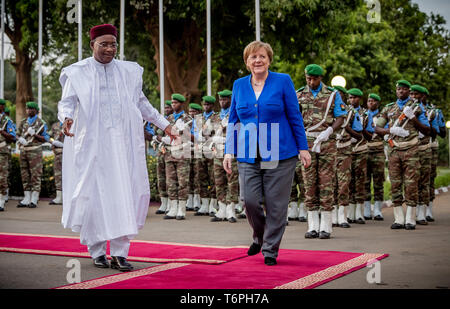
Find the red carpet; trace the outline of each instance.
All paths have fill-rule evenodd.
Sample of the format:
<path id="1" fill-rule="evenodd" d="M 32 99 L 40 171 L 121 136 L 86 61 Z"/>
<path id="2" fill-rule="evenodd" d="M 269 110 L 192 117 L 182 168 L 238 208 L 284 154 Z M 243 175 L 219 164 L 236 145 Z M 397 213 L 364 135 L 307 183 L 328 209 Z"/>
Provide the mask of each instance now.
<path id="1" fill-rule="evenodd" d="M 208 246 L 175 243 L 134 240 L 131 243 L 128 260 L 141 262 L 164 263 L 178 262 L 189 263 L 221 264 L 230 261 L 247 256 L 246 252 L 248 248 L 240 247 Z M 0 233 L 0 251 L 22 253 L 78 257 L 90 257 L 86 246 L 81 245 L 78 237 L 71 237 L 44 235 L 14 234 L 10 233 Z M 107 251 L 109 251 L 109 244 Z"/>
<path id="2" fill-rule="evenodd" d="M 171 263 L 147 268 L 128 273 L 123 273 L 61 287 L 59 289 L 300 289 L 313 288 L 362 268 L 373 262 L 387 257 L 387 254 L 367 254 L 343 252 L 295 250 L 281 249 L 279 253 L 278 266 L 265 266 L 262 255 L 258 255 L 241 259 L 218 265 L 193 264 Z"/>

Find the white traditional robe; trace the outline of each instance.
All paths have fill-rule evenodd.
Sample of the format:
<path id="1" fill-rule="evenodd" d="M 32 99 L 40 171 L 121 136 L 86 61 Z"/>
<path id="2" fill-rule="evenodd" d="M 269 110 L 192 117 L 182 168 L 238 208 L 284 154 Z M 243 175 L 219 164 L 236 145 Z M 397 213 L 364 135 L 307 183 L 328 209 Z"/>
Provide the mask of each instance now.
<path id="1" fill-rule="evenodd" d="M 142 67 L 133 62 L 114 60 L 107 64 L 101 64 L 91 57 L 64 68 L 61 73 L 60 82 L 63 89 L 62 98 L 58 105 L 58 119 L 63 122 L 66 117 L 74 119 L 72 127 L 73 137 L 66 137 L 64 143 L 62 175 L 63 191 L 63 208 L 62 223 L 64 227 L 80 233 L 81 243 L 89 246 L 99 242 L 126 236 L 131 239 L 137 235 L 139 229 L 143 227 L 149 206 L 150 192 L 147 169 L 143 122 L 143 118 L 164 130 L 169 123 L 149 102 L 142 91 Z"/>

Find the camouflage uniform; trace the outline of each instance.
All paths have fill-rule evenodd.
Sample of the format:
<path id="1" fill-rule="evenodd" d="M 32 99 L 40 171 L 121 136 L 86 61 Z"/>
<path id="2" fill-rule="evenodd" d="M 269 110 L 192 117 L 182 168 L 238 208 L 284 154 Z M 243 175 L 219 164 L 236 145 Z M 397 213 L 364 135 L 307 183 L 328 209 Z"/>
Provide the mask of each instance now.
<path id="1" fill-rule="evenodd" d="M 3 195 L 6 199 L 8 193 L 8 189 L 9 185 L 8 184 L 9 168 L 10 162 L 9 164 L 11 154 L 9 148 L 9 143 L 5 137 L 0 134 L 0 162 L 2 162 L 0 165 L 0 199 Z M 8 118 L 5 114 L 1 115 L 0 113 L 0 130 L 4 130 L 10 134 L 14 134 L 14 128 L 12 127 L 8 129 L 8 122 L 12 123 L 9 117 Z"/>
<path id="2" fill-rule="evenodd" d="M 24 191 L 40 192 L 41 188 L 41 179 L 43 171 L 42 150 L 42 143 L 33 137 L 30 142 L 25 146 L 21 145 L 20 148 L 20 159 L 21 177 Z M 26 139 L 30 140 L 27 133 L 28 128 L 33 127 L 38 135 L 42 133 L 45 123 L 41 118 L 37 117 L 35 121 L 30 126 L 28 123 L 27 118 L 24 118 L 19 125 L 17 132 L 17 135 Z"/>
<path id="3" fill-rule="evenodd" d="M 404 201 L 408 207 L 415 210 L 418 200 L 418 187 L 420 163 L 418 151 L 418 146 L 419 140 L 418 135 L 418 131 L 414 126 L 412 121 L 408 121 L 406 117 L 398 118 L 402 115 L 402 111 L 397 103 L 393 102 L 385 106 L 378 118 L 377 126 L 383 127 L 389 122 L 389 128 L 393 128 L 397 119 L 401 120 L 395 126 L 404 126 L 404 129 L 409 131 L 408 137 L 401 137 L 390 134 L 388 140 L 389 147 L 388 150 L 388 164 L 389 176 L 391 184 L 391 193 L 394 210 L 395 222 L 391 228 L 403 228 L 405 221 L 402 208 L 401 208 Z M 405 105 L 403 109 L 407 106 L 414 108 L 418 105 L 410 100 Z M 415 224 L 409 223 L 411 225 L 416 225 Z M 408 222 L 408 215 L 406 219 Z"/>
<path id="4" fill-rule="evenodd" d="M 306 222 L 306 215 L 304 212 L 304 208 L 305 190 L 303 178 L 302 173 L 302 164 L 299 160 L 296 165 L 291 191 L 291 194 L 289 202 L 288 220 L 298 220 L 302 222 Z"/>
<path id="5" fill-rule="evenodd" d="M 55 187 L 57 191 L 62 191 L 62 158 L 63 148 L 53 146 L 52 149 L 54 153 L 54 163 L 53 167 L 54 171 Z M 50 134 L 53 139 L 62 143 L 64 143 L 64 135 L 62 130 L 62 126 L 60 122 L 57 122 L 52 125 L 51 130 L 51 134 Z"/>
<path id="6" fill-rule="evenodd" d="M 160 197 L 168 198 L 167 190 L 166 179 L 165 156 L 166 148 L 162 144 L 159 148 L 157 143 L 153 143 L 154 147 L 155 152 L 156 150 L 157 156 L 157 184 L 158 190 Z M 155 133 L 157 134 L 155 135 L 160 137 L 164 136 L 164 131 L 157 127 Z"/>

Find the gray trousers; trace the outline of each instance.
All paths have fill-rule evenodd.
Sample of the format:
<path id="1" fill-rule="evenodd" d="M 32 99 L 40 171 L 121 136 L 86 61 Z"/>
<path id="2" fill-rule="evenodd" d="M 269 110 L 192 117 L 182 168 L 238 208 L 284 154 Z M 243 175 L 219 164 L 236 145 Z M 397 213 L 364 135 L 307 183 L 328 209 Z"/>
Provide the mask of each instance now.
<path id="1" fill-rule="evenodd" d="M 287 212 L 291 191 L 292 183 L 298 158 L 294 157 L 288 159 L 279 161 L 276 168 L 271 169 L 267 169 L 260 167 L 262 162 L 258 161 L 253 164 L 238 162 L 238 167 L 241 186 L 241 192 L 244 201 L 247 218 L 253 230 L 253 241 L 262 245 L 262 254 L 266 257 L 277 257 L 282 237 L 284 233 L 287 219 Z M 263 204 L 265 209 L 264 213 Z"/>

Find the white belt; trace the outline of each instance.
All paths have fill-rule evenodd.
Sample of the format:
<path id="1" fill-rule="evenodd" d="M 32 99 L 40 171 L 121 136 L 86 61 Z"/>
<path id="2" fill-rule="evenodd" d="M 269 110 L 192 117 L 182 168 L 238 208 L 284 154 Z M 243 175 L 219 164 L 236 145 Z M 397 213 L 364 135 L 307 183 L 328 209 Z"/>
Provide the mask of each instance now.
<path id="1" fill-rule="evenodd" d="M 0 148 L 7 146 L 7 145 L 6 141 L 4 141 L 0 143 Z"/>
<path id="2" fill-rule="evenodd" d="M 409 141 L 403 142 L 397 142 L 394 140 L 392 140 L 395 147 L 399 148 L 400 149 L 409 147 L 414 146 L 419 142 L 418 137 L 415 137 L 415 138 Z"/>
<path id="3" fill-rule="evenodd" d="M 419 145 L 418 148 L 419 151 L 424 151 L 428 149 L 430 149 L 431 145 L 430 143 L 423 145 Z"/>
<path id="4" fill-rule="evenodd" d="M 431 145 L 432 148 L 439 148 L 439 145 L 438 140 L 436 140 L 432 142 Z"/>
<path id="5" fill-rule="evenodd" d="M 305 132 L 307 137 L 313 137 L 315 138 L 319 136 L 321 132 L 320 131 L 318 132 L 309 132 L 307 131 Z"/>
<path id="6" fill-rule="evenodd" d="M 23 150 L 28 150 L 26 151 L 40 149 L 42 148 L 42 145 L 38 145 L 36 146 L 23 146 Z"/>
<path id="7" fill-rule="evenodd" d="M 384 146 L 382 145 L 385 144 L 381 141 L 377 141 L 379 142 L 375 142 L 369 143 L 367 144 L 369 148 L 374 147 Z"/>
<path id="8" fill-rule="evenodd" d="M 351 140 L 347 140 L 349 141 L 343 143 L 339 141 L 338 140 L 336 145 L 338 149 L 343 148 L 344 148 L 351 145 L 352 144 Z"/>
<path id="9" fill-rule="evenodd" d="M 362 145 L 357 147 L 355 147 L 351 150 L 354 152 L 361 152 L 367 150 L 368 148 L 367 144 Z"/>

